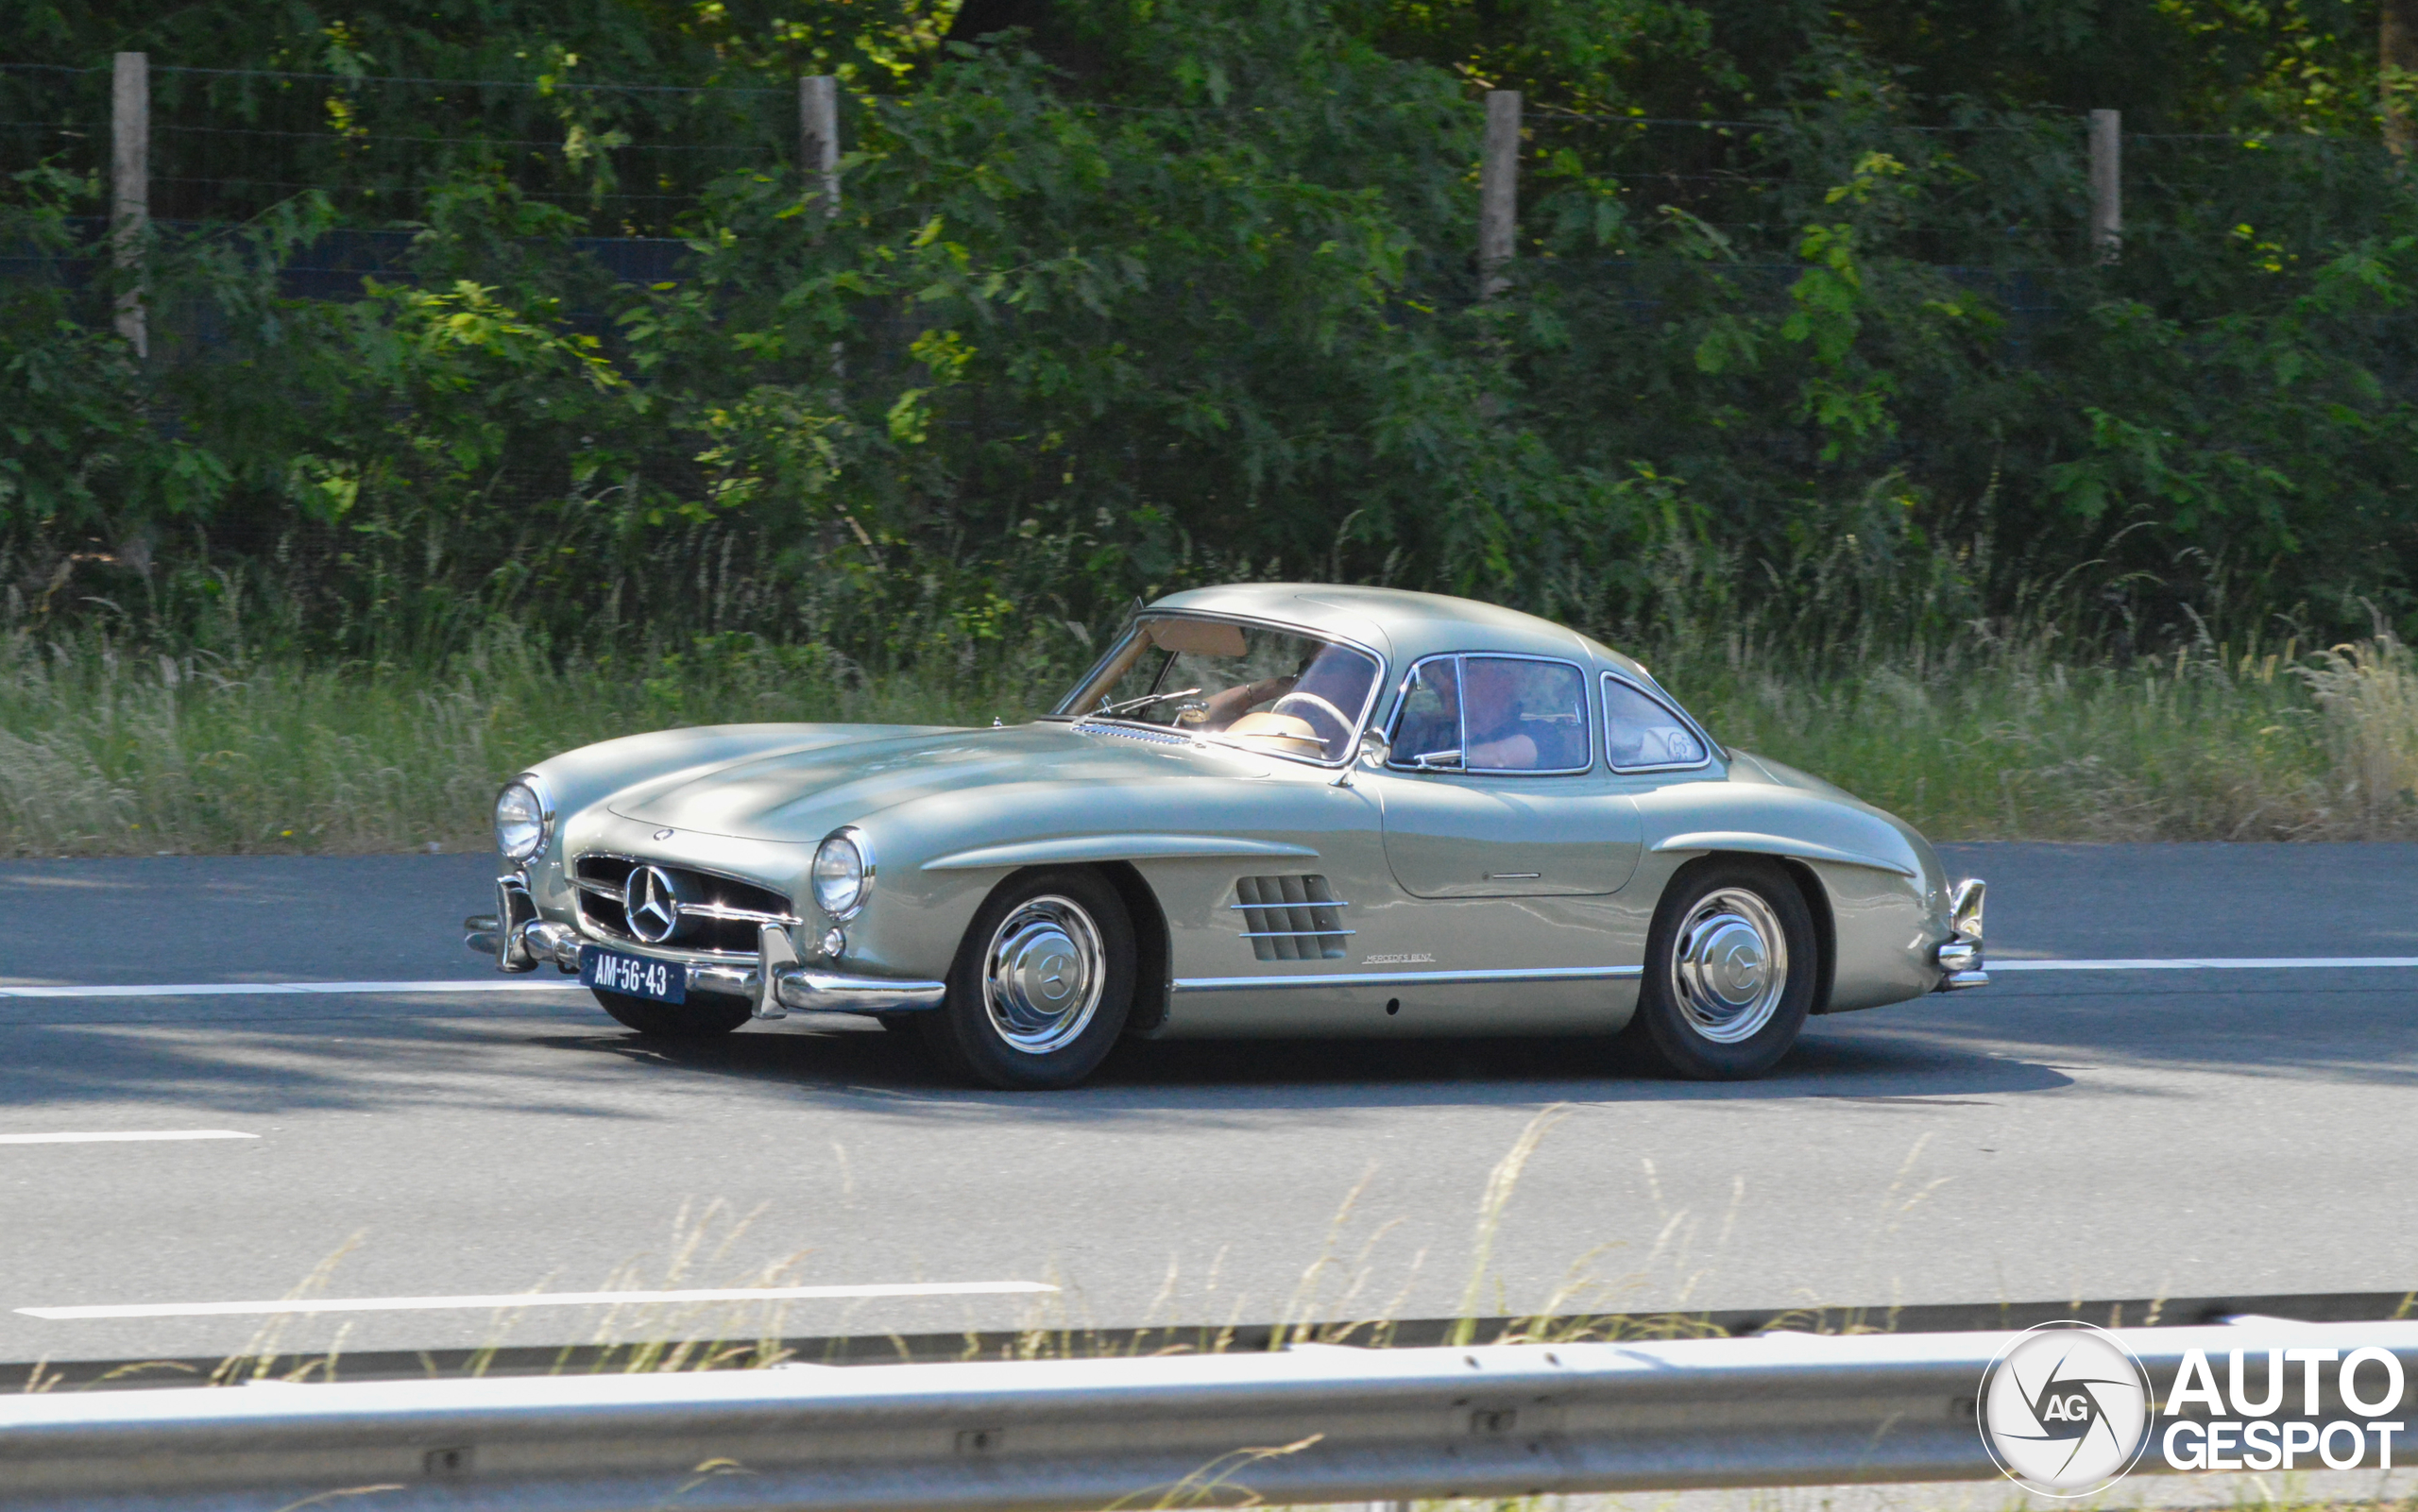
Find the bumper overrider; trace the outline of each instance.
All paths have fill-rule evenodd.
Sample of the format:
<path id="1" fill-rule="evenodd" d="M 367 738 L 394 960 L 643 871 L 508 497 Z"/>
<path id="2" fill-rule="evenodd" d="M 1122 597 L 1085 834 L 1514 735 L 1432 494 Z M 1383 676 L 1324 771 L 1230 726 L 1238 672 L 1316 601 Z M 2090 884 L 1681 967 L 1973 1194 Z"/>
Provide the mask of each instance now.
<path id="1" fill-rule="evenodd" d="M 776 1019 L 792 1011 L 880 1013 L 930 1010 L 940 1007 L 946 990 L 944 981 L 862 977 L 801 962 L 787 929 L 769 924 L 760 927 L 757 960 L 703 962 L 621 940 L 608 942 L 612 951 L 673 964 L 685 972 L 688 990 L 749 999 L 756 1018 Z M 496 912 L 464 919 L 467 948 L 493 960 L 501 972 L 530 973 L 550 962 L 567 975 L 578 972 L 580 947 L 588 942 L 570 925 L 542 920 L 523 876 L 514 873 L 498 878 Z"/>
<path id="2" fill-rule="evenodd" d="M 1958 882 L 1951 892 L 1950 912 L 1951 938 L 1936 947 L 1935 960 L 1943 974 L 1937 991 L 1952 991 L 1987 985 L 1989 979 L 1984 960 L 1984 908 L 1986 885 L 1979 878 L 1970 878 Z"/>

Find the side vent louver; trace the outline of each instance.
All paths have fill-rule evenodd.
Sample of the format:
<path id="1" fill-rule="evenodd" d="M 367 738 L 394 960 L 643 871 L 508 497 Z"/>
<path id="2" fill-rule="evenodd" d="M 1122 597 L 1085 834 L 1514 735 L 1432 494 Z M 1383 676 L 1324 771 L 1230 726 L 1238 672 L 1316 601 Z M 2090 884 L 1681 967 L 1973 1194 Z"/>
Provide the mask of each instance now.
<path id="1" fill-rule="evenodd" d="M 1326 878 L 1314 875 L 1239 878 L 1235 889 L 1238 902 L 1229 907 L 1243 919 L 1243 938 L 1248 939 L 1258 960 L 1339 960 L 1346 956 L 1345 939 L 1354 932 L 1342 926 L 1342 910 L 1351 904 L 1334 898 Z"/>

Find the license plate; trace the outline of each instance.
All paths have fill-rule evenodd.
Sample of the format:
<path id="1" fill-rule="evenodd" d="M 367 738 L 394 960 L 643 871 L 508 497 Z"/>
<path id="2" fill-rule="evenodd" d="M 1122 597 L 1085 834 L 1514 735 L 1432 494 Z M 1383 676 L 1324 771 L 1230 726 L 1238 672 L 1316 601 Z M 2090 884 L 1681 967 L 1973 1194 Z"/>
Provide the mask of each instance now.
<path id="1" fill-rule="evenodd" d="M 685 1002 L 687 971 L 684 964 L 639 958 L 594 945 L 582 945 L 579 956 L 579 980 L 583 986 L 674 1005 Z"/>

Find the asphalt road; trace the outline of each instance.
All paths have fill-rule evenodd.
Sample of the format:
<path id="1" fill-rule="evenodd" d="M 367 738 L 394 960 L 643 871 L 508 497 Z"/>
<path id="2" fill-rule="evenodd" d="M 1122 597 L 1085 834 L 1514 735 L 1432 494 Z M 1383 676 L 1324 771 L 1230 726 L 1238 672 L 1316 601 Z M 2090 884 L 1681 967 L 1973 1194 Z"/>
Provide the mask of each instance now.
<path id="1" fill-rule="evenodd" d="M 1038 1096 L 971 1091 L 938 1081 L 901 1041 L 850 1021 L 792 1020 L 676 1050 L 642 1045 L 570 992 L 0 998 L 0 1361 L 206 1354 L 254 1347 L 368 1349 L 573 1342 L 618 1334 L 844 1332 L 1452 1312 L 1469 1290 L 1488 1176 L 1542 1109 L 1563 1104 L 1503 1208 L 1475 1299 L 1481 1310 L 1763 1306 L 2400 1289 L 2418 1284 L 2410 1087 L 2418 1066 L 2418 970 L 2003 974 L 1988 990 L 1817 1021 L 1778 1077 L 1715 1087 L 1643 1079 L 1590 1041 L 1130 1046 L 1082 1091 Z M 485 857 L 0 862 L 0 985 L 494 979 L 458 946 L 458 919 L 486 900 Z M 2006 846 L 1951 847 L 1950 867 L 1989 877 L 1993 958 L 2418 955 L 2418 846 Z M 762 1279 L 847 1288 L 1044 1283 L 1055 1293 L 820 1297 L 767 1303 L 425 1307 L 428 1298 L 743 1284 Z M 409 1305 L 307 1316 L 42 1317 L 18 1310 L 246 1302 L 297 1290 Z M 189 1130 L 255 1137 L 28 1144 L 14 1135 Z"/>

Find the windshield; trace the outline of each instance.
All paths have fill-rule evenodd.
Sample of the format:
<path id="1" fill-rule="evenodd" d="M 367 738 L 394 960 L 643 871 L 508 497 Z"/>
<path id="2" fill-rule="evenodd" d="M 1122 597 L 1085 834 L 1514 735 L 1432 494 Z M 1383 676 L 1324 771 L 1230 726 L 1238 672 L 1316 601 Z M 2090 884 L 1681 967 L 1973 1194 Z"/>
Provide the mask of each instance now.
<path id="1" fill-rule="evenodd" d="M 1135 620 L 1123 639 L 1054 712 L 1059 716 L 1109 718 L 1224 739 L 1274 754 L 1335 762 L 1343 761 L 1375 688 L 1380 665 L 1369 653 L 1311 636 L 1242 622 L 1174 615 L 1146 615 Z"/>

